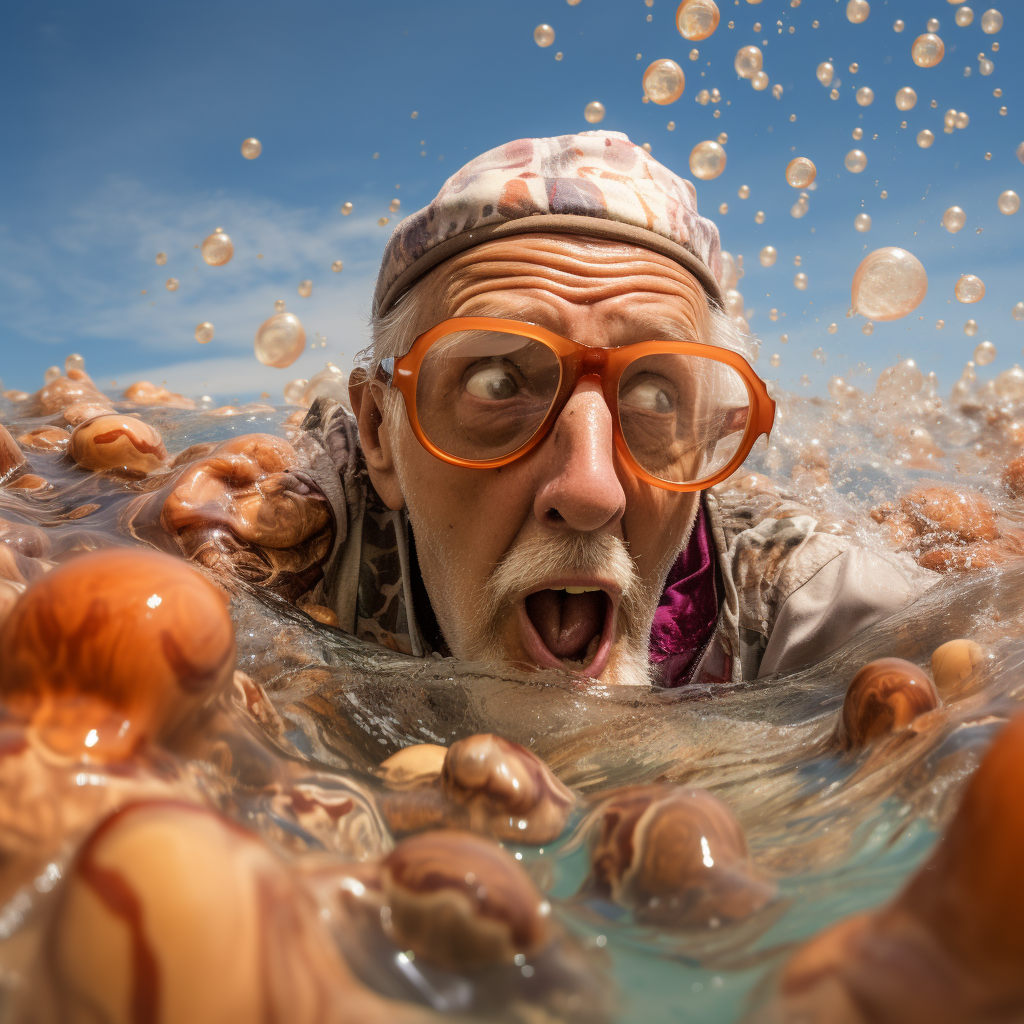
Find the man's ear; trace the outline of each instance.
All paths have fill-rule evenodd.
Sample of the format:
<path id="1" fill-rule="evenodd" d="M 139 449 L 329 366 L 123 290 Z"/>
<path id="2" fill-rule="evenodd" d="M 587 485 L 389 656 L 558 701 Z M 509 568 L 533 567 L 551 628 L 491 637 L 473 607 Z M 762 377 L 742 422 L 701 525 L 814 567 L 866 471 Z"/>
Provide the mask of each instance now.
<path id="1" fill-rule="evenodd" d="M 349 385 L 350 402 L 358 424 L 360 444 L 372 484 L 381 498 L 390 509 L 398 511 L 405 507 L 405 501 L 400 488 L 392 452 L 392 439 L 381 408 L 378 402 L 378 386 L 365 379 Z"/>

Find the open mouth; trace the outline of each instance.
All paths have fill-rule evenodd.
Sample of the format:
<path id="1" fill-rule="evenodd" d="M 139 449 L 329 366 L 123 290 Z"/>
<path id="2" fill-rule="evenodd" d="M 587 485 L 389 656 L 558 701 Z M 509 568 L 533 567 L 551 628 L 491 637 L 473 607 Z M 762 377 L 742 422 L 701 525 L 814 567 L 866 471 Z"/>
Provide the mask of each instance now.
<path id="1" fill-rule="evenodd" d="M 541 666 L 568 669 L 593 677 L 599 676 L 607 664 L 611 649 L 617 600 L 609 589 L 595 584 L 570 584 L 555 584 L 527 595 L 521 605 L 523 635 L 527 652 L 535 662 Z"/>

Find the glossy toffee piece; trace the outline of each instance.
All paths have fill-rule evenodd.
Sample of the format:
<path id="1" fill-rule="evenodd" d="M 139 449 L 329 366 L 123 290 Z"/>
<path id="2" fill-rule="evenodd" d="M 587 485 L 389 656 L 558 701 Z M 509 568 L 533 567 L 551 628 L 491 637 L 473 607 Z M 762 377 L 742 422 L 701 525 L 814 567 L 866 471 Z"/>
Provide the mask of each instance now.
<path id="1" fill-rule="evenodd" d="M 674 491 L 699 491 L 728 477 L 741 465 L 758 436 L 771 433 L 776 408 L 764 385 L 741 355 L 698 342 L 652 340 L 611 348 L 584 346 L 531 323 L 488 317 L 464 317 L 445 320 L 417 338 L 407 355 L 383 360 L 377 378 L 402 393 L 412 430 L 423 447 L 442 460 L 461 467 L 489 468 L 502 466 L 526 454 L 544 438 L 581 380 L 599 380 L 613 420 L 616 447 L 625 464 L 643 481 Z"/>

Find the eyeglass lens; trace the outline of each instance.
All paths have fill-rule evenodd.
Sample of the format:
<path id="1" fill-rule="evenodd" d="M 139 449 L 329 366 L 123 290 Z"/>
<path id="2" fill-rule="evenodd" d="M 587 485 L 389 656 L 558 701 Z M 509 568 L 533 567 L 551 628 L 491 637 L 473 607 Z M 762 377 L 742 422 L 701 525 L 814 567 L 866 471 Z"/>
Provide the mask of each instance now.
<path id="1" fill-rule="evenodd" d="M 556 354 L 541 342 L 508 332 L 476 330 L 453 332 L 435 341 L 424 358 L 418 375 L 416 398 L 420 426 L 431 442 L 446 454 L 470 461 L 485 461 L 505 457 L 529 441 L 541 426 L 558 394 L 562 371 Z M 621 433 L 633 458 L 648 474 L 670 483 L 690 483 L 705 479 L 726 466 L 742 443 L 749 410 L 748 390 L 741 373 L 726 364 L 700 356 L 666 353 L 640 357 L 626 367 L 619 382 L 618 401 Z"/>

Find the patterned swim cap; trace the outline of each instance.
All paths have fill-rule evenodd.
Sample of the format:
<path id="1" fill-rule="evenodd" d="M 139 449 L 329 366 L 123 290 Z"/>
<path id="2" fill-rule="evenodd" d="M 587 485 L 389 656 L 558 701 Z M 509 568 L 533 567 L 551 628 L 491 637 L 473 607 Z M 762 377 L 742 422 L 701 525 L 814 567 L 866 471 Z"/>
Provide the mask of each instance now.
<path id="1" fill-rule="evenodd" d="M 633 243 L 672 258 L 696 276 L 716 305 L 722 306 L 720 240 L 716 224 L 698 214 L 695 188 L 690 181 L 678 177 L 620 132 L 590 131 L 573 135 L 512 141 L 478 156 L 449 178 L 431 203 L 401 222 L 386 245 L 374 294 L 373 315 L 383 315 L 412 284 L 440 262 L 484 241 L 522 233 L 549 232 L 595 236 Z"/>

